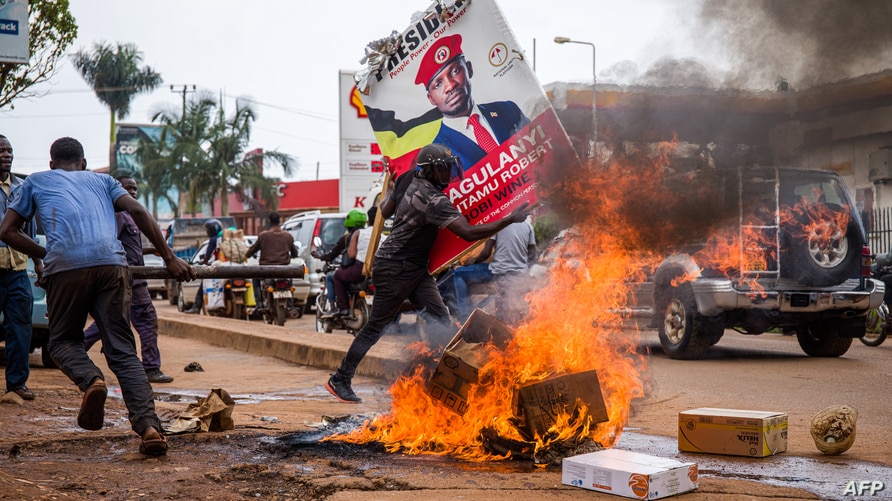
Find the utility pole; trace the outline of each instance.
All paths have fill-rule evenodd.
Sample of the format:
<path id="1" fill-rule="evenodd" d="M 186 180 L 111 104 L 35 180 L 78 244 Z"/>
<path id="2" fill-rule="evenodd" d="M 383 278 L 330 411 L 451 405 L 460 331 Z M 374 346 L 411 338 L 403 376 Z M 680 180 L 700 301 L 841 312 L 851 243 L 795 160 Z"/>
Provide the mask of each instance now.
<path id="1" fill-rule="evenodd" d="M 181 121 L 185 118 L 186 102 L 186 97 L 187 93 L 194 93 L 196 90 L 196 85 L 192 84 L 190 90 L 189 85 L 170 85 L 171 92 L 176 93 L 182 94 L 182 110 Z"/>

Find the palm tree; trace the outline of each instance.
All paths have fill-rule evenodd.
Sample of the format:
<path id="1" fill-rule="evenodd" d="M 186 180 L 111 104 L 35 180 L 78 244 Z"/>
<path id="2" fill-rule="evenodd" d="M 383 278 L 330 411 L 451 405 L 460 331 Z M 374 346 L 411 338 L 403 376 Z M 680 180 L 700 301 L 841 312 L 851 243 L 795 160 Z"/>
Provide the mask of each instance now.
<path id="1" fill-rule="evenodd" d="M 123 119 L 129 114 L 131 102 L 137 94 L 155 89 L 162 83 L 162 77 L 148 66 L 140 68 L 142 54 L 134 44 L 117 43 L 113 45 L 102 42 L 94 44 L 92 51 L 80 50 L 72 56 L 73 63 L 87 83 L 91 86 L 99 100 L 110 109 L 110 150 L 109 161 L 110 171 L 114 176 L 116 168 L 116 157 L 114 149 L 116 144 L 116 119 Z"/>
<path id="2" fill-rule="evenodd" d="M 194 215 L 203 201 L 211 205 L 219 197 L 223 214 L 228 214 L 228 195 L 232 192 L 237 193 L 244 199 L 251 199 L 248 192 L 254 191 L 267 208 L 277 206 L 278 199 L 275 193 L 276 177 L 266 177 L 262 171 L 263 160 L 269 160 L 283 168 L 285 175 L 290 175 L 296 167 L 296 158 L 272 150 L 256 155 L 247 154 L 252 126 L 255 116 L 253 109 L 238 99 L 235 112 L 227 118 L 224 109 L 208 92 L 200 92 L 187 104 L 184 114 L 180 115 L 172 109 L 156 113 L 153 119 L 165 126 L 165 131 L 174 137 L 170 158 L 179 160 L 173 169 L 172 182 L 183 193 L 187 193 L 187 211 Z"/>
<path id="3" fill-rule="evenodd" d="M 173 186 L 173 172 L 171 168 L 171 148 L 164 135 L 157 140 L 145 135 L 140 135 L 138 142 L 137 156 L 142 166 L 141 172 L 135 176 L 138 184 L 139 191 L 146 199 L 154 218 L 158 219 L 158 200 L 166 200 L 173 211 L 173 217 L 178 217 L 178 201 L 170 196 Z"/>

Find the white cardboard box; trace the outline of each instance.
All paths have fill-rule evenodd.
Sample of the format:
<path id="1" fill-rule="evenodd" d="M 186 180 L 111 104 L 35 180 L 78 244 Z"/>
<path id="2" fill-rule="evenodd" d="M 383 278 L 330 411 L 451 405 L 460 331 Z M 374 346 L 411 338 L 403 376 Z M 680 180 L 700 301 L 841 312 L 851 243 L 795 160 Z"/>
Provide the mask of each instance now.
<path id="1" fill-rule="evenodd" d="M 613 494 L 635 499 L 659 499 L 694 490 L 698 487 L 698 469 L 696 463 L 683 463 L 675 460 L 615 449 L 609 449 L 601 451 L 564 458 L 562 465 L 562 484 Z"/>
<path id="2" fill-rule="evenodd" d="M 678 413 L 678 449 L 682 451 L 757 457 L 764 457 L 786 451 L 788 418 L 786 413 L 761 411 L 713 408 L 699 408 Z"/>

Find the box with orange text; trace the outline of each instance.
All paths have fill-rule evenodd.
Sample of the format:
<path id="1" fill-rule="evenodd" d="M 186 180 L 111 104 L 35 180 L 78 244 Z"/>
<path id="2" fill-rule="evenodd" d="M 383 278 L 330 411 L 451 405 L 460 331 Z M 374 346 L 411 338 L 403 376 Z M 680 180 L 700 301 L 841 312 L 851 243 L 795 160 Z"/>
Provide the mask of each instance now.
<path id="1" fill-rule="evenodd" d="M 696 463 L 680 462 L 675 460 L 615 449 L 601 451 L 564 458 L 562 464 L 562 484 L 637 499 L 659 499 L 698 489 L 698 468 Z"/>

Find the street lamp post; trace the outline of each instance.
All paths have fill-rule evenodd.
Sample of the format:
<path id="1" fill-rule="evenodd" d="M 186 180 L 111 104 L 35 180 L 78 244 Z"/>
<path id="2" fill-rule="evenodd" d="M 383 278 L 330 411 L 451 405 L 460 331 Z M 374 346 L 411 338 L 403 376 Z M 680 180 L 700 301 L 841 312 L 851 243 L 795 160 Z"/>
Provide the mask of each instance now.
<path id="1" fill-rule="evenodd" d="M 554 42 L 559 44 L 572 43 L 587 45 L 591 46 L 592 50 L 592 74 L 593 78 L 592 85 L 592 139 L 590 147 L 590 159 L 595 157 L 597 141 L 597 125 L 596 102 L 596 98 L 595 94 L 596 90 L 596 48 L 594 44 L 590 42 L 579 41 L 570 39 L 571 38 L 558 36 L 554 38 Z"/>

